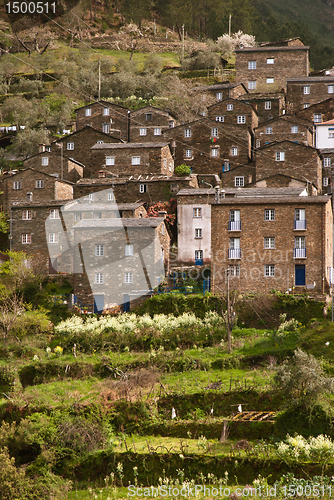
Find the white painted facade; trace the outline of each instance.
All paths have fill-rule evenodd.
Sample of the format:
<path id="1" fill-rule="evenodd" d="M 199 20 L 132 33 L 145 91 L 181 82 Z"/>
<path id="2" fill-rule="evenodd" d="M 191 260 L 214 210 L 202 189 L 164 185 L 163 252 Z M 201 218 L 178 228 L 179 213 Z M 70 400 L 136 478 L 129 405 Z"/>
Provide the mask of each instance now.
<path id="1" fill-rule="evenodd" d="M 315 123 L 315 147 L 318 149 L 334 149 L 334 120 L 332 120 L 322 123 Z"/>
<path id="2" fill-rule="evenodd" d="M 178 204 L 177 210 L 178 220 L 178 262 L 188 264 L 195 264 L 195 256 L 199 257 L 198 251 L 202 251 L 203 259 L 203 265 L 210 263 L 211 259 L 211 204 L 194 203 L 192 204 Z"/>

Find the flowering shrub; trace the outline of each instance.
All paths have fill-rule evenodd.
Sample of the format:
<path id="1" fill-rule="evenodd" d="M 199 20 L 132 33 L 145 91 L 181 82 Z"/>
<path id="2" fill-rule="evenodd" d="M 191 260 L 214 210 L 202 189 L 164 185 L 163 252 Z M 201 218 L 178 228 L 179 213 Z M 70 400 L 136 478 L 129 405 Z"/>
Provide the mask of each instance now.
<path id="1" fill-rule="evenodd" d="M 149 208 L 147 212 L 147 217 L 160 217 L 159 212 L 163 211 L 167 211 L 166 220 L 167 222 L 172 225 L 175 223 L 176 217 L 176 199 L 172 199 L 168 202 L 159 202 Z"/>
<path id="2" fill-rule="evenodd" d="M 316 437 L 311 437 L 307 439 L 300 435 L 292 437 L 288 435 L 285 442 L 280 442 L 278 446 L 277 453 L 280 458 L 286 462 L 297 461 L 301 462 L 310 461 L 320 463 L 323 469 L 334 456 L 334 444 L 332 440 L 325 435 L 320 434 Z"/>
<path id="3" fill-rule="evenodd" d="M 54 351 L 57 356 L 61 356 L 63 353 L 63 348 L 60 346 L 56 346 L 54 350 Z"/>

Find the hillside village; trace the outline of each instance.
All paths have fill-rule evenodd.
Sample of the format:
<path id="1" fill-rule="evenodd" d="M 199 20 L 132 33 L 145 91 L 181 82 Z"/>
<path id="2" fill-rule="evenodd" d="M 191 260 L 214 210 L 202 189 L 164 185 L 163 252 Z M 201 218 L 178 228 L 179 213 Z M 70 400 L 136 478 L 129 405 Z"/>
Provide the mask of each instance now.
<path id="1" fill-rule="evenodd" d="M 167 110 L 149 106 L 133 111 L 117 104 L 102 100 L 77 108 L 75 130 L 47 146 L 41 144 L 39 153 L 25 159 L 22 170 L 10 170 L 3 173 L 1 180 L 1 203 L 11 220 L 10 249 L 19 252 L 24 251 L 48 273 L 66 273 L 72 278 L 75 300 L 88 306 L 90 311 L 101 312 L 112 304 L 123 304 L 127 311 L 138 297 L 149 294 L 164 279 L 195 268 L 198 277 L 210 277 L 210 290 L 216 294 L 225 294 L 228 280 L 232 287 L 241 291 L 267 292 L 273 289 L 283 292 L 306 292 L 323 297 L 329 293 L 333 263 L 333 223 L 331 193 L 334 159 L 334 75 L 330 69 L 317 76 L 309 76 L 309 48 L 298 38 L 236 49 L 236 80 L 197 88 L 193 96 L 194 101 L 212 102 L 193 122 L 181 123 Z M 173 232 L 166 220 L 166 210 L 160 210 L 155 217 L 148 217 L 147 212 L 160 202 L 167 204 L 174 197 L 177 201 L 177 223 Z M 142 252 L 154 242 L 154 249 L 143 257 Z"/>

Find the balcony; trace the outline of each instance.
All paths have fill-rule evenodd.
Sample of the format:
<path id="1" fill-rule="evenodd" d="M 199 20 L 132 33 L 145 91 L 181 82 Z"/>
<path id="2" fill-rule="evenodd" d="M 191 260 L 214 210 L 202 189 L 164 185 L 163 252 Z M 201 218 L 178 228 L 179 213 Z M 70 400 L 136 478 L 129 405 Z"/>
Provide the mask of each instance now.
<path id="1" fill-rule="evenodd" d="M 301 258 L 306 258 L 306 248 L 294 248 L 294 258 L 298 259 Z"/>
<path id="2" fill-rule="evenodd" d="M 228 252 L 228 259 L 241 259 L 241 250 L 240 248 L 238 249 L 229 249 Z"/>
<path id="3" fill-rule="evenodd" d="M 307 226 L 306 219 L 302 219 L 304 220 L 294 220 L 294 230 L 306 230 Z"/>
<path id="4" fill-rule="evenodd" d="M 231 231 L 241 231 L 241 221 L 229 221 L 228 224 L 228 230 Z"/>

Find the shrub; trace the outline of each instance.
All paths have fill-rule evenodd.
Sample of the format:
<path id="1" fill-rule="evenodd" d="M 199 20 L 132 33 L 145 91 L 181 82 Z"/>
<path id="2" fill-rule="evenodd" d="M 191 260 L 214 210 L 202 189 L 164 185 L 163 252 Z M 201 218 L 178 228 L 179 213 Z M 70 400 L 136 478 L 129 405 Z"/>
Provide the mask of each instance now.
<path id="1" fill-rule="evenodd" d="M 174 169 L 174 173 L 177 175 L 181 176 L 185 176 L 191 174 L 191 169 L 188 165 L 184 164 L 181 164 Z"/>

